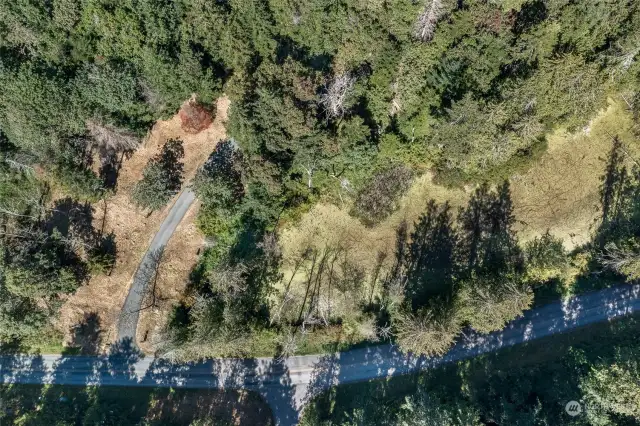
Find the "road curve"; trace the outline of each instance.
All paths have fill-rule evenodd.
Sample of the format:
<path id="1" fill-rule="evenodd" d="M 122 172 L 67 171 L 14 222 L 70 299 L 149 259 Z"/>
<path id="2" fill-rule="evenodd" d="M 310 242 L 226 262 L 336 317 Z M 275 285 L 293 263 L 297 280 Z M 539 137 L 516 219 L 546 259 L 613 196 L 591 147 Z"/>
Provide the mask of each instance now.
<path id="1" fill-rule="evenodd" d="M 150 270 L 154 269 L 153 255 L 164 248 L 184 216 L 195 199 L 195 195 L 191 189 L 187 187 L 180 194 L 171 208 L 167 216 L 164 220 L 143 257 L 134 275 L 133 280 L 121 311 L 118 323 L 118 341 L 125 339 L 131 339 L 132 343 L 136 341 L 136 333 L 140 310 L 143 299 L 145 288 L 149 282 L 150 274 Z"/>
<path id="2" fill-rule="evenodd" d="M 128 339 L 112 346 L 110 354 L 99 356 L 70 356 L 50 355 L 42 356 L 8 355 L 0 356 L 0 383 L 51 383 L 81 385 L 100 385 L 203 388 L 241 388 L 255 391 L 262 395 L 272 408 L 277 425 L 288 426 L 297 424 L 302 407 L 314 396 L 334 385 L 405 374 L 472 357 L 597 322 L 607 321 L 640 311 L 640 284 L 620 286 L 578 296 L 561 302 L 557 302 L 526 312 L 524 316 L 509 323 L 503 330 L 487 335 L 472 334 L 462 339 L 443 357 L 432 358 L 403 354 L 391 345 L 383 345 L 324 355 L 296 356 L 281 362 L 268 358 L 242 359 L 214 359 L 191 363 L 173 363 L 165 359 L 144 357 Z"/>

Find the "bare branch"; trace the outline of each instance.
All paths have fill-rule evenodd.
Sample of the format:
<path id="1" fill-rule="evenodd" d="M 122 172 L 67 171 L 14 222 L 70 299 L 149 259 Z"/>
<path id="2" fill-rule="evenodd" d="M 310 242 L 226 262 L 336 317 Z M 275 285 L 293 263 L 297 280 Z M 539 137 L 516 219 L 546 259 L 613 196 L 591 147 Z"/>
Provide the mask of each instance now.
<path id="1" fill-rule="evenodd" d="M 352 90 L 356 80 L 357 79 L 347 72 L 342 74 L 334 76 L 331 82 L 326 86 L 326 90 L 320 97 L 320 102 L 330 118 L 338 118 L 343 116 L 345 109 L 345 103 L 348 96 Z"/>
<path id="2" fill-rule="evenodd" d="M 278 242 L 277 235 L 275 232 L 269 232 L 265 234 L 263 240 L 256 245 L 262 249 L 266 257 L 271 260 L 276 260 L 280 258 L 282 254 L 282 251 Z"/>
<path id="3" fill-rule="evenodd" d="M 312 182 L 314 171 L 315 165 L 309 166 L 311 167 L 302 166 L 305 170 L 308 176 L 308 188 L 311 189 L 312 187 Z"/>
<path id="4" fill-rule="evenodd" d="M 437 23 L 442 14 L 442 0 L 429 0 L 430 4 L 427 4 L 424 11 L 417 20 L 414 36 L 418 39 L 424 42 L 428 42 L 432 40 Z"/>
<path id="5" fill-rule="evenodd" d="M 637 266 L 640 261 L 640 255 L 632 250 L 618 247 L 615 243 L 611 242 L 606 245 L 603 252 L 598 255 L 599 262 L 605 267 L 618 273 L 625 275 L 637 275 L 633 273 L 637 270 Z"/>
<path id="6" fill-rule="evenodd" d="M 209 272 L 208 278 L 211 283 L 211 287 L 219 291 L 223 294 L 230 300 L 233 300 L 247 290 L 246 274 L 249 268 L 244 264 L 240 263 L 233 265 L 223 262 L 224 263 Z"/>
<path id="7" fill-rule="evenodd" d="M 296 334 L 295 331 L 289 331 L 288 333 L 280 337 L 279 341 L 280 347 L 280 353 L 277 359 L 279 362 L 283 362 L 289 357 L 295 355 L 298 348 L 299 342 L 299 335 Z"/>
<path id="8" fill-rule="evenodd" d="M 11 167 L 21 172 L 29 174 L 33 174 L 35 171 L 33 167 L 11 159 L 5 159 L 4 161 Z"/>
<path id="9" fill-rule="evenodd" d="M 2 206 L 0 206 L 0 214 L 2 214 L 15 217 L 21 217 L 30 218 L 34 220 L 38 220 L 38 217 L 33 215 L 28 215 L 20 214 L 13 210 L 9 208 Z"/>
<path id="10" fill-rule="evenodd" d="M 142 96 L 148 105 L 155 109 L 159 111 L 164 109 L 166 105 L 164 101 L 158 92 L 147 82 L 143 80 L 139 80 L 138 83 Z"/>
<path id="11" fill-rule="evenodd" d="M 95 120 L 87 120 L 86 123 L 87 128 L 94 142 L 94 146 L 101 148 L 107 151 L 109 150 L 117 152 L 130 151 L 134 150 L 138 147 L 140 140 L 133 134 L 125 130 L 116 128 L 110 125 L 99 122 Z"/>

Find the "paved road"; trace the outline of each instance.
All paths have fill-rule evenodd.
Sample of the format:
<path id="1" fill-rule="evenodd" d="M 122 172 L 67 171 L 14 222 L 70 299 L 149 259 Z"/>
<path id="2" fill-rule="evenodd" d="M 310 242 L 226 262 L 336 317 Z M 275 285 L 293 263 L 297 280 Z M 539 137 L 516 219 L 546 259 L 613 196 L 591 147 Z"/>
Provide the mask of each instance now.
<path id="1" fill-rule="evenodd" d="M 118 340 L 129 339 L 135 342 L 137 325 L 139 317 L 139 313 L 143 299 L 145 289 L 150 280 L 153 275 L 156 263 L 154 259 L 159 251 L 163 250 L 180 222 L 195 199 L 195 195 L 190 188 L 185 188 L 176 200 L 152 241 L 136 271 L 126 299 L 122 308 L 120 318 L 118 325 Z"/>
<path id="2" fill-rule="evenodd" d="M 9 355 L 0 357 L 0 383 L 41 383 L 114 385 L 123 386 L 152 386 L 202 388 L 241 388 L 258 391 L 271 406 L 277 425 L 288 426 L 297 424 L 299 413 L 304 404 L 320 392 L 334 385 L 404 374 L 471 357 L 589 324 L 609 320 L 640 311 L 640 285 L 627 285 L 587 294 L 562 302 L 556 302 L 528 312 L 522 317 L 508 324 L 504 330 L 488 335 L 470 335 L 459 342 L 443 357 L 437 358 L 418 357 L 402 353 L 390 345 L 370 347 L 335 354 L 292 357 L 281 363 L 269 358 L 245 359 L 214 359 L 203 362 L 175 364 L 163 359 L 142 357 L 130 340 L 125 340 L 113 346 L 110 354 L 102 356 L 37 356 Z"/>

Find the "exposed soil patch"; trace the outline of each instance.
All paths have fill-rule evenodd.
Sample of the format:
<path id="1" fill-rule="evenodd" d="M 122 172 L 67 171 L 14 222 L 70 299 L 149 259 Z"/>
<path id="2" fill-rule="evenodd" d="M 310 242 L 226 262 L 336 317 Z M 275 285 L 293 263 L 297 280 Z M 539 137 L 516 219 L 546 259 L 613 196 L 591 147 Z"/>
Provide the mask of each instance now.
<path id="1" fill-rule="evenodd" d="M 179 112 L 179 116 L 181 121 L 181 128 L 186 132 L 192 134 L 196 134 L 208 128 L 211 124 L 213 120 L 212 113 L 203 106 L 199 104 L 194 99 L 184 104 Z"/>
<path id="2" fill-rule="evenodd" d="M 142 177 L 142 171 L 148 160 L 158 153 L 162 145 L 169 139 L 180 138 L 183 142 L 185 154 L 184 161 L 185 182 L 189 181 L 195 174 L 198 168 L 208 157 L 219 140 L 226 138 L 225 124 L 229 105 L 229 98 L 223 97 L 217 101 L 216 118 L 208 128 L 196 134 L 187 133 L 182 128 L 179 113 L 170 119 L 156 123 L 139 149 L 129 158 L 124 159 L 118 178 L 116 194 L 105 201 L 101 201 L 94 205 L 94 226 L 105 233 L 114 232 L 117 246 L 117 258 L 115 267 L 109 276 L 99 275 L 92 277 L 89 283 L 81 288 L 72 296 L 67 299 L 61 311 L 57 326 L 67 336 L 66 341 L 70 341 L 70 331 L 74 325 L 80 323 L 87 312 L 94 312 L 98 315 L 103 333 L 102 342 L 112 342 L 116 335 L 116 324 L 133 275 L 145 251 L 171 206 L 171 202 L 162 210 L 148 215 L 134 206 L 130 199 L 130 193 L 134 185 Z M 163 265 L 168 271 L 190 269 L 197 259 L 197 249 L 192 248 L 198 241 L 179 227 L 166 252 L 167 260 Z M 181 286 L 188 272 L 181 275 L 176 272 L 172 277 L 177 288 Z M 182 244 L 192 247 L 175 257 L 174 250 L 179 250 Z M 190 213 L 189 216 L 191 225 L 196 213 Z M 182 226 L 188 226 L 188 222 L 183 222 Z"/>

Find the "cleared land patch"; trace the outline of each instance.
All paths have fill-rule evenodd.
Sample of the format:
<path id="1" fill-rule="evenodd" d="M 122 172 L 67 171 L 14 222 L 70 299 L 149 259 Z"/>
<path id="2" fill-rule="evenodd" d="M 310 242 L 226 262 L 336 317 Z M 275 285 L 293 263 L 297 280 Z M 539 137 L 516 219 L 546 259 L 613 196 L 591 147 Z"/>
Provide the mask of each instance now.
<path id="1" fill-rule="evenodd" d="M 566 247 L 570 249 L 589 240 L 592 228 L 599 216 L 599 190 L 613 136 L 618 135 L 625 145 L 631 157 L 640 157 L 640 147 L 632 131 L 633 121 L 623 102 L 610 100 L 610 105 L 593 119 L 588 128 L 572 133 L 562 130 L 555 131 L 548 136 L 548 150 L 525 174 L 511 176 L 512 198 L 521 241 L 527 241 L 549 229 L 552 234 L 562 238 Z M 316 205 L 297 222 L 282 230 L 280 240 L 283 250 L 283 284 L 292 280 L 293 299 L 301 299 L 304 295 L 305 268 L 299 268 L 292 279 L 296 264 L 308 248 L 320 249 L 342 247 L 351 262 L 365 270 L 364 282 L 370 283 L 378 266 L 379 254 L 383 254 L 382 271 L 390 267 L 394 259 L 396 231 L 403 220 L 409 225 L 409 232 L 424 210 L 428 201 L 432 199 L 439 203 L 449 202 L 454 210 L 465 205 L 473 188 L 448 188 L 434 184 L 429 173 L 416 179 L 401 201 L 399 209 L 383 222 L 369 229 L 357 219 L 349 215 L 350 205 L 341 207 L 323 203 Z M 371 284 L 367 284 L 363 291 L 367 291 Z"/>
<path id="2" fill-rule="evenodd" d="M 166 121 L 158 121 L 140 147 L 130 157 L 124 159 L 118 178 L 116 194 L 94 205 L 94 225 L 105 233 L 114 232 L 117 246 L 117 257 L 115 266 L 109 275 L 97 275 L 66 300 L 56 327 L 65 334 L 67 343 L 71 340 L 70 330 L 89 313 L 97 314 L 104 344 L 111 341 L 116 337 L 115 329 L 122 305 L 128 291 L 130 282 L 140 260 L 163 219 L 171 207 L 171 202 L 162 210 L 149 215 L 132 204 L 130 194 L 135 183 L 141 178 L 143 169 L 150 158 L 154 156 L 168 139 L 178 138 L 183 141 L 185 154 L 184 159 L 185 182 L 189 181 L 195 174 L 199 166 L 206 160 L 218 141 L 226 137 L 225 125 L 229 103 L 228 98 L 223 97 L 218 100 L 215 121 L 206 129 L 196 135 L 183 131 L 179 114 Z M 165 251 L 166 261 L 163 265 L 167 271 L 173 271 L 169 277 L 174 285 L 181 285 L 188 274 L 188 270 L 197 261 L 197 249 L 192 245 L 199 240 L 193 240 L 191 233 L 182 233 L 180 228 Z M 189 215 L 193 224 L 194 213 Z"/>
<path id="3" fill-rule="evenodd" d="M 441 203 L 448 202 L 454 207 L 460 207 L 466 204 L 468 196 L 462 189 L 450 189 L 434 184 L 430 173 L 417 178 L 407 193 L 401 200 L 399 209 L 377 226 L 368 228 L 357 219 L 349 215 L 349 205 L 342 208 L 332 204 L 318 203 L 293 226 L 282 230 L 281 237 L 285 266 L 293 262 L 309 247 L 321 249 L 327 246 L 340 246 L 348 252 L 350 259 L 368 269 L 373 267 L 376 262 L 376 256 L 378 252 L 389 253 L 388 265 L 392 260 L 396 230 L 403 220 L 410 225 L 418 218 L 424 209 L 428 200 L 433 199 Z"/>
<path id="4" fill-rule="evenodd" d="M 512 194 L 516 217 L 521 222 L 518 230 L 522 241 L 529 240 L 549 229 L 551 233 L 563 239 L 565 246 L 569 249 L 585 243 L 589 240 L 592 228 L 599 216 L 600 210 L 599 204 L 601 179 L 605 169 L 607 155 L 611 149 L 614 135 L 620 137 L 631 157 L 639 157 L 640 151 L 637 138 L 632 133 L 633 123 L 631 115 L 626 111 L 624 103 L 611 101 L 608 108 L 600 112 L 584 130 L 574 133 L 559 130 L 548 136 L 548 151 L 525 174 L 512 177 Z M 626 158 L 629 165 L 633 165 L 633 160 Z"/>
<path id="5" fill-rule="evenodd" d="M 425 208 L 428 200 L 433 199 L 441 203 L 448 202 L 455 208 L 465 205 L 468 195 L 463 189 L 449 189 L 433 184 L 431 174 L 425 174 L 417 179 L 399 204 L 399 209 L 377 226 L 368 228 L 357 219 L 349 215 L 349 206 L 341 208 L 331 204 L 321 203 L 316 205 L 294 225 L 283 230 L 280 241 L 283 249 L 283 283 L 291 282 L 291 298 L 295 300 L 304 298 L 306 268 L 295 268 L 303 255 L 309 248 L 322 251 L 328 248 L 341 250 L 343 258 L 351 264 L 363 269 L 363 281 L 375 285 L 374 275 L 379 279 L 383 278 L 384 272 L 393 264 L 397 228 L 404 220 L 411 227 Z M 349 301 L 345 300 L 345 309 L 349 309 Z M 334 312 L 340 309 L 337 301 Z M 381 273 L 375 273 L 379 264 Z M 369 292 L 366 286 L 362 291 Z"/>

